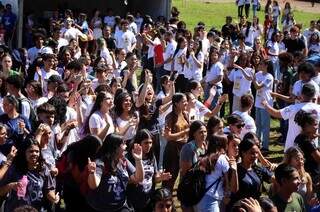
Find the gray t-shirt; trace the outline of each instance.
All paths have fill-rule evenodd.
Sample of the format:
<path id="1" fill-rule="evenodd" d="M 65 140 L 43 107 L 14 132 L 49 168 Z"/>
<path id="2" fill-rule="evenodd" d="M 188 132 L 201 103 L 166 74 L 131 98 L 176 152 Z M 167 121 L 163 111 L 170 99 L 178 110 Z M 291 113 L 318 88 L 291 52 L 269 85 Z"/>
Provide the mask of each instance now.
<path id="1" fill-rule="evenodd" d="M 200 156 L 205 154 L 205 150 L 197 147 L 195 143 L 195 141 L 191 141 L 187 143 L 182 147 L 180 154 L 180 161 L 189 162 L 193 164 L 194 164 L 198 161 L 199 157 Z"/>

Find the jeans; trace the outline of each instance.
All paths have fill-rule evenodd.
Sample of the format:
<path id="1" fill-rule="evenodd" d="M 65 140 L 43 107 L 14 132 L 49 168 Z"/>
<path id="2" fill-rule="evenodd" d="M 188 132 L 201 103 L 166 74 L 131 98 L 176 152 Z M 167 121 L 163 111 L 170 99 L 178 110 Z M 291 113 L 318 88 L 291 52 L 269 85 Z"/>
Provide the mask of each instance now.
<path id="1" fill-rule="evenodd" d="M 262 143 L 262 148 L 268 150 L 269 148 L 269 141 L 270 123 L 270 114 L 265 110 L 267 109 L 257 108 L 256 109 L 256 119 L 257 135 L 260 140 Z"/>
<path id="2" fill-rule="evenodd" d="M 240 5 L 242 6 L 238 6 L 238 17 L 241 17 L 243 15 L 243 11 L 244 5 Z"/>
<path id="3" fill-rule="evenodd" d="M 198 204 L 194 206 L 194 208 L 195 212 L 220 212 L 220 205 L 221 201 L 214 198 L 208 195 L 204 195 L 203 197 Z"/>
<path id="4" fill-rule="evenodd" d="M 273 66 L 273 68 L 274 76 L 275 80 L 279 80 L 281 79 L 280 66 L 279 59 L 275 60 L 277 61 L 272 62 Z"/>
<path id="5" fill-rule="evenodd" d="M 252 5 L 253 15 L 253 17 L 256 16 L 257 12 L 258 5 Z"/>
<path id="6" fill-rule="evenodd" d="M 282 136 L 282 142 L 285 143 L 287 135 L 288 130 L 289 122 L 288 120 L 280 119 L 280 132 Z M 284 108 L 284 107 L 288 106 L 288 102 L 287 104 L 286 102 L 282 100 L 278 100 L 278 105 L 280 109 Z"/>
<path id="7" fill-rule="evenodd" d="M 245 4 L 245 10 L 246 18 L 248 18 L 249 17 L 250 5 L 251 4 Z"/>

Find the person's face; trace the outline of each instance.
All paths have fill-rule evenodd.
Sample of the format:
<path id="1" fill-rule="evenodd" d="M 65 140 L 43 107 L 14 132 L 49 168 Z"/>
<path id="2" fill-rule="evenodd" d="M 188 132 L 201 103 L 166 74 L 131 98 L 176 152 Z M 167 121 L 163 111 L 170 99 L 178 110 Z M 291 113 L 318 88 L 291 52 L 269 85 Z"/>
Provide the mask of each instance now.
<path id="1" fill-rule="evenodd" d="M 7 132 L 6 128 L 2 128 L 0 131 L 0 145 L 1 145 L 5 144 L 7 137 Z"/>
<path id="2" fill-rule="evenodd" d="M 152 147 L 153 142 L 151 138 L 150 138 L 143 140 L 141 143 L 141 145 L 143 154 L 148 154 L 150 151 Z"/>
<path id="3" fill-rule="evenodd" d="M 194 138 L 196 141 L 203 142 L 206 140 L 207 136 L 207 130 L 205 126 L 201 126 L 194 134 Z"/>
<path id="4" fill-rule="evenodd" d="M 241 135 L 240 134 L 244 126 L 244 124 L 242 123 L 237 123 L 233 124 L 230 124 L 230 131 L 235 134 L 237 135 Z"/>
<path id="5" fill-rule="evenodd" d="M 12 66 L 12 61 L 11 57 L 7 56 L 5 56 L 2 60 L 2 67 L 7 70 L 10 70 Z"/>
<path id="6" fill-rule="evenodd" d="M 180 45 L 180 49 L 183 49 L 187 47 L 187 40 L 185 39 L 184 38 Z"/>
<path id="7" fill-rule="evenodd" d="M 125 60 L 126 54 L 125 50 L 123 48 L 119 53 L 118 57 L 120 61 L 121 61 Z"/>
<path id="8" fill-rule="evenodd" d="M 299 153 L 294 157 L 292 157 L 290 161 L 290 165 L 292 166 L 298 170 L 299 170 L 304 167 L 304 158 L 302 154 L 300 153 Z"/>
<path id="9" fill-rule="evenodd" d="M 154 96 L 154 91 L 152 85 L 148 85 L 147 87 L 146 98 L 147 102 L 151 102 Z"/>
<path id="10" fill-rule="evenodd" d="M 44 123 L 50 125 L 48 126 L 53 126 L 55 117 L 54 114 L 43 113 L 39 113 L 41 114 L 38 114 L 39 118 L 40 121 Z"/>
<path id="11" fill-rule="evenodd" d="M 44 133 L 41 138 L 41 144 L 43 145 L 44 144 L 48 144 L 50 139 L 52 135 L 51 131 L 48 131 L 44 132 Z"/>
<path id="12" fill-rule="evenodd" d="M 299 174 L 297 170 L 295 170 L 292 174 L 290 178 L 288 179 L 284 179 L 283 182 L 282 187 L 283 187 L 287 188 L 285 189 L 292 192 L 296 192 L 298 189 L 301 182 Z"/>
<path id="13" fill-rule="evenodd" d="M 31 145 L 26 151 L 26 160 L 28 164 L 28 165 L 33 166 L 37 165 L 40 155 L 40 150 L 38 146 L 36 145 Z"/>
<path id="14" fill-rule="evenodd" d="M 190 94 L 190 97 L 188 101 L 188 106 L 191 108 L 195 108 L 196 101 L 196 97 L 195 99 L 194 95 Z"/>
<path id="15" fill-rule="evenodd" d="M 219 54 L 217 52 L 213 52 L 210 56 L 213 63 L 216 63 L 217 62 L 219 58 Z"/>
<path id="16" fill-rule="evenodd" d="M 9 113 L 11 113 L 14 109 L 15 106 L 8 101 L 7 98 L 4 98 L 3 102 L 3 106 L 4 112 L 8 114 Z"/>
<path id="17" fill-rule="evenodd" d="M 72 59 L 71 54 L 69 51 L 66 51 L 63 56 L 64 61 L 67 62 L 71 61 L 71 57 Z"/>
<path id="18" fill-rule="evenodd" d="M 318 123 L 317 121 L 313 121 L 313 122 L 309 124 L 310 123 L 306 123 L 306 125 L 304 129 L 302 130 L 305 131 L 305 133 L 312 136 L 316 134 L 317 134 L 318 128 Z"/>
<path id="19" fill-rule="evenodd" d="M 223 130 L 224 126 L 222 120 L 218 125 L 214 127 L 212 131 L 214 132 L 212 133 L 219 135 L 223 135 L 224 134 Z"/>
<path id="20" fill-rule="evenodd" d="M 243 153 L 243 158 L 242 158 L 244 162 L 246 162 L 252 164 L 256 161 L 258 157 L 259 149 L 257 145 L 254 145 L 252 148 L 247 151 Z"/>
<path id="21" fill-rule="evenodd" d="M 137 65 L 138 64 L 138 60 L 136 56 L 136 55 L 131 56 L 133 57 L 128 58 L 128 62 L 127 60 L 128 66 L 133 67 Z"/>
<path id="22" fill-rule="evenodd" d="M 111 89 L 112 93 L 115 94 L 117 89 L 121 88 L 121 83 L 120 82 L 116 82 L 112 84 Z"/>
<path id="23" fill-rule="evenodd" d="M 294 40 L 298 39 L 299 33 L 300 32 L 290 32 L 291 39 Z"/>
<path id="24" fill-rule="evenodd" d="M 70 95 L 70 93 L 68 92 L 60 92 L 59 95 L 61 97 L 66 101 L 68 102 Z"/>
<path id="25" fill-rule="evenodd" d="M 187 103 L 188 105 L 187 99 L 188 98 L 184 97 L 176 104 L 178 110 L 183 111 L 185 111 L 187 108 Z"/>
<path id="26" fill-rule="evenodd" d="M 116 159 L 121 159 L 125 158 L 126 150 L 127 146 L 125 142 L 123 142 L 120 146 L 117 151 L 118 151 L 118 158 Z"/>
<path id="27" fill-rule="evenodd" d="M 255 64 L 259 64 L 261 60 L 259 56 L 255 56 L 254 58 L 254 62 Z"/>
<path id="28" fill-rule="evenodd" d="M 130 96 L 127 96 L 124 100 L 122 104 L 122 106 L 123 110 L 128 112 L 129 111 L 131 110 L 132 106 L 132 101 Z"/>
<path id="29" fill-rule="evenodd" d="M 38 37 L 35 42 L 36 46 L 40 47 L 43 46 L 44 41 L 42 37 Z"/>
<path id="30" fill-rule="evenodd" d="M 240 139 L 235 138 L 235 139 L 229 142 L 228 145 L 228 153 L 229 155 L 227 156 L 232 157 L 236 158 L 238 156 L 239 152 L 239 145 L 241 141 L 240 140 Z"/>
<path id="31" fill-rule="evenodd" d="M 231 18 L 226 18 L 226 22 L 227 24 L 231 24 L 232 20 Z"/>
<path id="32" fill-rule="evenodd" d="M 310 81 L 311 77 L 309 76 L 311 75 L 303 71 L 302 70 L 299 74 L 299 79 L 303 81 L 303 82 L 307 82 Z"/>
<path id="33" fill-rule="evenodd" d="M 97 65 L 99 67 L 105 66 L 106 64 L 106 62 L 104 58 L 101 58 Z"/>
<path id="34" fill-rule="evenodd" d="M 278 42 L 281 40 L 281 36 L 280 33 L 276 33 L 275 36 L 275 41 Z"/>
<path id="35" fill-rule="evenodd" d="M 192 93 L 195 97 L 196 98 L 197 98 L 201 95 L 202 91 L 202 87 L 200 83 L 198 83 L 197 87 L 193 90 L 191 91 Z"/>
<path id="36" fill-rule="evenodd" d="M 109 109 L 113 107 L 113 97 L 110 93 L 106 93 L 106 96 L 102 103 L 102 106 L 106 108 L 107 109 Z"/>
<path id="37" fill-rule="evenodd" d="M 158 201 L 155 206 L 155 212 L 170 212 L 172 211 L 172 207 L 173 203 L 172 200 L 165 200 L 163 201 Z"/>
<path id="38" fill-rule="evenodd" d="M 48 69 L 52 69 L 53 65 L 54 67 L 55 62 L 54 58 L 51 58 L 44 61 L 45 68 L 46 66 Z"/>
<path id="39" fill-rule="evenodd" d="M 129 28 L 129 24 L 126 23 L 122 25 L 122 29 L 123 31 L 127 31 Z"/>

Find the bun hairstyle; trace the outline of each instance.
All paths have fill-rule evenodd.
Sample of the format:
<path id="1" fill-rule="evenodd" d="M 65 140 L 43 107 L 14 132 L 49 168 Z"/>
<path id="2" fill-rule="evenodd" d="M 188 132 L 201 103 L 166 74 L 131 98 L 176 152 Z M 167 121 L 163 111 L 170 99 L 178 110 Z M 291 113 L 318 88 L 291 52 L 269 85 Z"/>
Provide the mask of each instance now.
<path id="1" fill-rule="evenodd" d="M 303 128 L 307 125 L 305 124 L 313 124 L 316 120 L 312 113 L 309 113 L 303 110 L 299 110 L 295 116 L 294 121 L 302 128 Z"/>

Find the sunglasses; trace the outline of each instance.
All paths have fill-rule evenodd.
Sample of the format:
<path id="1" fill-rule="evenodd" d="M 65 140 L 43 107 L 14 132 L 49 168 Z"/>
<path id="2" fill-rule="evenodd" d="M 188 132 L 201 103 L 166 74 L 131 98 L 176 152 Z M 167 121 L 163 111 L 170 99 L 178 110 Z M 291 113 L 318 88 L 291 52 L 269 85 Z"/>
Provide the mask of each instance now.
<path id="1" fill-rule="evenodd" d="M 237 124 L 236 127 L 239 128 L 239 129 L 244 127 L 246 125 L 244 124 Z"/>

